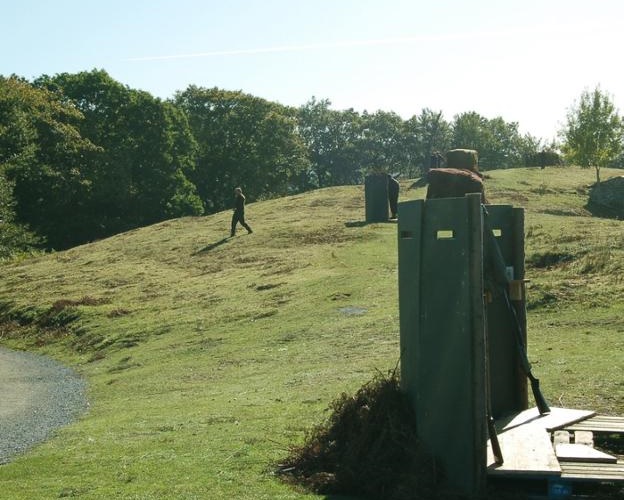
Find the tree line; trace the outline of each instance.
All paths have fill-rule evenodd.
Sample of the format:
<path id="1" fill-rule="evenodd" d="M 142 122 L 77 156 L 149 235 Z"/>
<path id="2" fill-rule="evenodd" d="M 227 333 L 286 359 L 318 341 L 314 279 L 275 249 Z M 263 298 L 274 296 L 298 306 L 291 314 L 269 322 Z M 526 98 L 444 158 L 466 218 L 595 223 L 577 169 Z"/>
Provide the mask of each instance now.
<path id="1" fill-rule="evenodd" d="M 63 249 L 170 218 L 213 213 L 231 207 L 233 188 L 240 185 L 251 200 L 265 199 L 327 186 L 361 183 L 368 172 L 380 170 L 411 178 L 425 173 L 436 153 L 459 147 L 479 150 L 481 169 L 507 168 L 544 162 L 544 151 L 552 153 L 555 146 L 518 132 L 518 124 L 505 122 L 500 116 L 490 120 L 472 111 L 456 115 L 449 123 L 440 112 L 426 108 L 406 121 L 393 112 L 379 111 L 373 113 L 331 109 L 331 101 L 312 98 L 302 107 L 289 107 L 241 92 L 192 85 L 166 101 L 116 82 L 103 69 L 71 74 L 44 75 L 30 82 L 18 76 L 0 77 L 0 257 L 39 246 L 51 249 Z"/>

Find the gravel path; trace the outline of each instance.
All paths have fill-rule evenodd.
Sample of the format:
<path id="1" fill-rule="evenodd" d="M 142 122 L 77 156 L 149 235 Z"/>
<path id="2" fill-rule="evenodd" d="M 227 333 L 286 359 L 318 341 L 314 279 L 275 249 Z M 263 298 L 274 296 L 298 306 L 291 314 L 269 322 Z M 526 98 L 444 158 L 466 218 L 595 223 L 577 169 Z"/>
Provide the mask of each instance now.
<path id="1" fill-rule="evenodd" d="M 14 456 L 45 440 L 52 431 L 69 423 L 87 409 L 88 405 L 85 394 L 86 384 L 75 372 L 51 359 L 30 353 L 10 350 L 0 347 L 0 464 L 7 463 Z"/>

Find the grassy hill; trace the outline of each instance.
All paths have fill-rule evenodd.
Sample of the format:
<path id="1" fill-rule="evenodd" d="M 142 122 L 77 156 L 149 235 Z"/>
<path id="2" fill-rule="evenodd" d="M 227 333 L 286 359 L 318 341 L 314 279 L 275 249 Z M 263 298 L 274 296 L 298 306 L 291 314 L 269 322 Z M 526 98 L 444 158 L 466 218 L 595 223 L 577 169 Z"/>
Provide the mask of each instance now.
<path id="1" fill-rule="evenodd" d="M 293 444 L 301 443 L 307 430 L 328 416 L 328 404 L 342 392 L 354 392 L 377 373 L 393 369 L 399 361 L 396 224 L 364 224 L 364 195 L 362 186 L 332 188 L 248 205 L 247 218 L 256 232 L 227 239 L 230 213 L 168 221 L 66 251 L 2 266 L 0 281 L 0 343 L 47 354 L 76 368 L 89 382 L 90 411 L 75 423 L 59 431 L 52 439 L 0 468 L 3 498 L 242 498 L 265 499 L 314 497 L 281 483 L 271 471 Z M 584 208 L 593 171 L 567 168 L 491 171 L 485 184 L 490 201 L 526 208 L 529 354 L 545 394 L 556 405 L 624 415 L 624 284 L 624 222 L 595 218 Z M 400 200 L 423 198 L 426 190 L 403 181 Z M 623 171 L 603 170 L 604 180 Z"/>

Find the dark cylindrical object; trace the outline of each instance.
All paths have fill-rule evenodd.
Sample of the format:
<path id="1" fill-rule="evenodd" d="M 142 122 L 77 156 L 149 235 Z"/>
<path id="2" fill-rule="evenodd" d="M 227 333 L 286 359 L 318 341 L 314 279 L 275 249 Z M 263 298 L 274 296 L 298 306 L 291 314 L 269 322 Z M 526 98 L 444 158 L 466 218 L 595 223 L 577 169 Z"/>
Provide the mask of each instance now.
<path id="1" fill-rule="evenodd" d="M 388 221 L 389 215 L 388 192 L 388 176 L 383 173 L 379 174 L 371 174 L 365 177 L 365 219 L 367 223 L 382 222 Z"/>

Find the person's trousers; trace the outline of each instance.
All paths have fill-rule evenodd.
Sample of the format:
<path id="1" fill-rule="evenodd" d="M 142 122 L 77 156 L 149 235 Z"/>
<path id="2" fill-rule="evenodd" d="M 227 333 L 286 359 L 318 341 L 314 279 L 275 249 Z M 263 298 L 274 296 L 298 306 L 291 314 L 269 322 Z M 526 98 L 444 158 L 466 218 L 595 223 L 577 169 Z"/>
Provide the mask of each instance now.
<path id="1" fill-rule="evenodd" d="M 234 211 L 232 218 L 231 227 L 231 236 L 235 236 L 236 228 L 237 223 L 239 223 L 250 233 L 252 231 L 249 225 L 245 221 L 244 212 Z"/>

